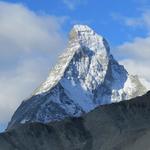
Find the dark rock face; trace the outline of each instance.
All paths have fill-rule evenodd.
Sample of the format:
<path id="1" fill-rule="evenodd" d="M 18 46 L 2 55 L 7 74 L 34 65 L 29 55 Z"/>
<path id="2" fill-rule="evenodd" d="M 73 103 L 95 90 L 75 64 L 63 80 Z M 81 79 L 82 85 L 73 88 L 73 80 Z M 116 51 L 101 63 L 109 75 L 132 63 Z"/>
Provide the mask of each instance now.
<path id="1" fill-rule="evenodd" d="M 91 112 L 81 117 L 77 118 L 69 118 L 59 122 L 52 122 L 48 124 L 35 123 L 23 124 L 11 129 L 4 133 L 0 134 L 0 150 L 144 150 L 149 150 L 150 144 L 150 91 L 146 95 L 139 97 L 133 99 L 129 101 L 123 101 L 119 103 L 101 106 L 97 108 Z"/>
<path id="2" fill-rule="evenodd" d="M 11 127 L 16 126 L 21 123 L 23 124 L 22 119 L 23 121 L 25 117 L 27 119 L 26 123 L 29 122 L 41 122 L 43 123 L 52 121 L 61 120 L 65 118 L 66 117 L 72 116 L 72 114 L 66 112 L 67 108 L 69 108 L 69 106 L 72 106 L 74 110 L 73 113 L 75 115 L 79 113 L 80 115 L 81 113 L 83 114 L 84 112 L 80 106 L 76 104 L 70 99 L 67 96 L 64 92 L 64 91 L 63 87 L 59 84 L 54 88 L 50 92 L 44 95 L 35 95 L 31 97 L 28 101 L 22 102 L 22 103 L 19 108 L 20 109 L 17 109 L 12 118 L 10 123 L 8 124 L 8 128 L 13 128 Z M 55 94 L 61 101 L 61 105 L 56 102 L 55 101 Z M 59 91 L 59 94 L 56 93 Z M 38 119 L 37 121 L 37 117 L 38 115 Z M 60 106 L 64 105 L 63 106 L 63 107 Z M 47 121 L 48 120 L 50 121 Z"/>

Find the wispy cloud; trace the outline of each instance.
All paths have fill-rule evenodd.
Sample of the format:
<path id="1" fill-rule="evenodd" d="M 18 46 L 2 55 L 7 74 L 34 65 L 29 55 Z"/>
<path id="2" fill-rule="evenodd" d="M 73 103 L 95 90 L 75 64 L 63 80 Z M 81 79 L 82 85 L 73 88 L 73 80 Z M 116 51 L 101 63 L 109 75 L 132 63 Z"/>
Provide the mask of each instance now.
<path id="1" fill-rule="evenodd" d="M 70 10 L 74 10 L 78 5 L 85 4 L 86 2 L 86 0 L 63 0 L 63 2 Z"/>
<path id="2" fill-rule="evenodd" d="M 49 67 L 54 63 L 55 59 L 64 47 L 65 42 L 65 38 L 62 33 L 61 27 L 65 21 L 63 16 L 59 18 L 54 16 L 44 15 L 39 15 L 20 4 L 15 4 L 3 2 L 0 2 L 0 69 L 0 92 L 1 90 L 0 99 L 0 123 L 7 123 L 10 117 L 17 107 L 25 97 L 29 96 L 32 92 L 40 83 L 46 76 L 48 72 Z"/>
<path id="3" fill-rule="evenodd" d="M 111 15 L 113 19 L 117 21 L 121 24 L 129 27 L 143 27 L 149 30 L 150 30 L 150 18 L 149 20 L 150 16 L 150 10 L 146 9 L 144 10 L 143 10 L 140 16 L 134 17 L 130 17 L 126 16 L 116 13 L 112 13 Z"/>

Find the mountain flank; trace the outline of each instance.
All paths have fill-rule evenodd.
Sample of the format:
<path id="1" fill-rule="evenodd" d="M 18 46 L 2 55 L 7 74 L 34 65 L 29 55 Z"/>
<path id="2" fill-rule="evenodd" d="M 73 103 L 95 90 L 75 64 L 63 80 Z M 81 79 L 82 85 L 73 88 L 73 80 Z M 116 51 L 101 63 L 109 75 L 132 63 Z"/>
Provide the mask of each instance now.
<path id="1" fill-rule="evenodd" d="M 39 123 L 31 123 L 21 124 L 10 129 L 7 132 L 0 134 L 0 150 L 63 150 L 144 150 L 149 150 L 150 144 L 150 91 L 148 93 L 142 96 L 132 99 L 128 101 L 122 101 L 118 103 L 107 104 L 102 106 L 98 107 L 92 111 L 80 117 L 71 118 L 67 118 L 61 121 L 51 122 L 47 124 Z"/>

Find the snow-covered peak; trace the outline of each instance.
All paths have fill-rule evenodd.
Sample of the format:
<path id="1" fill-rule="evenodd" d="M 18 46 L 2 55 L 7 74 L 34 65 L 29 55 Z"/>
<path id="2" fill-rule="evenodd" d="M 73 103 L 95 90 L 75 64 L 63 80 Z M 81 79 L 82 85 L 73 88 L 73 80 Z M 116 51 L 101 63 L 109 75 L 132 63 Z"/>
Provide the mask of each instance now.
<path id="1" fill-rule="evenodd" d="M 92 37 L 90 36 L 95 36 L 96 33 L 93 31 L 95 30 L 93 30 L 89 27 L 86 25 L 74 25 L 70 33 L 70 37 L 71 41 L 73 39 L 79 40 L 77 41 L 82 40 L 85 38 Z M 102 36 L 99 35 L 99 38 L 102 40 L 103 39 Z"/>
<path id="2" fill-rule="evenodd" d="M 34 94 L 36 95 L 42 93 L 44 93 L 48 91 L 53 87 L 67 74 L 67 78 L 74 78 L 74 81 L 83 78 L 83 76 L 87 76 L 83 79 L 85 81 L 78 81 L 80 82 L 78 83 L 82 85 L 84 89 L 90 89 L 91 91 L 96 88 L 99 83 L 103 81 L 107 70 L 110 55 L 109 52 L 109 47 L 107 41 L 101 36 L 97 34 L 89 27 L 85 25 L 75 25 L 71 31 L 69 40 L 68 45 L 65 52 L 59 57 L 59 61 L 56 65 L 51 71 L 46 81 L 38 88 Z M 78 75 L 75 75 L 75 69 L 78 73 Z M 99 71 L 102 70 L 101 72 Z M 83 82 L 82 84 L 80 83 Z"/>
<path id="3" fill-rule="evenodd" d="M 90 27 L 86 25 L 77 24 L 73 26 L 72 30 L 75 30 L 77 32 L 89 32 L 93 31 L 94 32 Z"/>
<path id="4" fill-rule="evenodd" d="M 84 47 L 87 47 L 92 50 L 95 51 L 100 50 L 98 51 L 102 51 L 103 47 L 105 47 L 105 51 L 102 53 L 109 53 L 109 46 L 106 40 L 100 35 L 99 35 L 92 30 L 91 28 L 86 25 L 74 25 L 74 26 L 71 31 L 70 33 L 70 37 L 69 44 L 73 45 L 78 44 L 79 44 Z"/>
<path id="5" fill-rule="evenodd" d="M 105 39 L 101 36 L 95 33 L 92 29 L 87 26 L 83 25 L 75 25 L 70 33 L 70 38 L 65 53 L 61 55 L 59 61 L 56 65 L 51 71 L 47 79 L 28 100 L 23 102 L 14 115 L 8 127 L 9 128 L 19 123 L 32 122 L 36 121 L 45 123 L 51 121 L 56 120 L 60 120 L 66 117 L 71 116 L 79 116 L 85 113 L 90 111 L 96 107 L 100 105 L 118 102 L 122 100 L 127 100 L 134 97 L 144 94 L 146 91 L 145 87 L 140 83 L 137 76 L 130 76 L 123 66 L 119 65 L 117 61 L 113 58 L 109 51 L 109 47 Z"/>
<path id="6" fill-rule="evenodd" d="M 81 97 L 76 98 L 77 101 L 79 98 L 79 102 L 82 102 L 81 99 L 91 98 L 92 92 L 97 89 L 106 82 L 112 89 L 111 90 L 116 93 L 116 91 L 122 91 L 123 94 L 123 87 L 127 93 L 129 86 L 137 92 L 137 86 L 134 82 L 133 85 L 128 85 L 126 86 L 125 82 L 129 80 L 128 73 L 123 66 L 119 65 L 114 59 L 110 53 L 109 45 L 105 39 L 100 35 L 94 32 L 91 28 L 86 25 L 74 25 L 71 31 L 69 40 L 68 45 L 65 52 L 59 57 L 59 61 L 56 65 L 51 71 L 47 79 L 36 91 L 34 95 L 40 94 L 44 94 L 49 91 L 55 86 L 59 83 L 68 91 L 70 92 L 71 97 L 76 97 L 75 93 L 80 93 Z M 122 99 L 122 97 L 119 93 L 119 98 L 113 95 L 113 101 L 118 101 Z M 103 101 L 102 98 L 99 103 L 110 103 L 106 102 L 106 97 Z M 129 94 L 131 99 L 133 94 Z M 128 99 L 125 96 L 124 99 Z M 111 103 L 111 98 L 110 100 L 107 98 Z"/>

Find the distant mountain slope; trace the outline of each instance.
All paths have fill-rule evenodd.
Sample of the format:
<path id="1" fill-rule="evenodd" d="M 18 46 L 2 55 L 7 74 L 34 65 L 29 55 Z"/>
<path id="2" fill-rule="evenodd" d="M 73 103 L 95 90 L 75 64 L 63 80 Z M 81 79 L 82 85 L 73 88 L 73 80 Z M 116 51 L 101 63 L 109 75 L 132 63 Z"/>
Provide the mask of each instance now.
<path id="1" fill-rule="evenodd" d="M 10 130 L 5 133 L 0 134 L 0 150 L 149 150 L 150 146 L 150 91 L 146 95 L 139 97 L 133 99 L 129 101 L 124 101 L 108 105 L 101 106 L 97 108 L 91 112 L 83 116 L 84 117 L 66 119 L 58 122 L 52 122 L 48 124 L 36 123 L 24 124 Z"/>
<path id="2" fill-rule="evenodd" d="M 130 76 L 123 66 L 119 65 L 117 61 L 113 57 L 110 53 L 109 46 L 107 42 L 104 38 L 93 31 L 92 29 L 85 25 L 75 25 L 71 31 L 68 46 L 65 53 L 61 56 L 59 62 L 52 70 L 49 75 L 47 79 L 35 92 L 32 97 L 22 103 L 13 116 L 8 126 L 10 128 L 20 123 L 31 122 L 39 122 L 46 123 L 50 121 L 59 120 L 69 116 L 79 116 L 92 110 L 96 107 L 100 105 L 107 104 L 120 101 L 125 100 L 144 94 L 146 91 L 145 87 L 141 84 L 137 76 Z"/>

